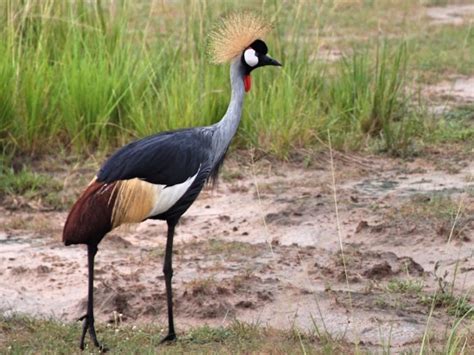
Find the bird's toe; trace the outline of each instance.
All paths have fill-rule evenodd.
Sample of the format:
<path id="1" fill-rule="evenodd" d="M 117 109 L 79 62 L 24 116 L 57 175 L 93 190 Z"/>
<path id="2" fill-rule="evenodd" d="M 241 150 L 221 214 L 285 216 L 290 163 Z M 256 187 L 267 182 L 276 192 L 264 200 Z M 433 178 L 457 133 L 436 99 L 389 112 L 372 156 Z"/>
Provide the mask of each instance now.
<path id="1" fill-rule="evenodd" d="M 169 342 L 176 341 L 177 337 L 176 339 L 176 334 L 174 333 L 170 333 L 160 341 L 160 344 L 169 343 Z"/>

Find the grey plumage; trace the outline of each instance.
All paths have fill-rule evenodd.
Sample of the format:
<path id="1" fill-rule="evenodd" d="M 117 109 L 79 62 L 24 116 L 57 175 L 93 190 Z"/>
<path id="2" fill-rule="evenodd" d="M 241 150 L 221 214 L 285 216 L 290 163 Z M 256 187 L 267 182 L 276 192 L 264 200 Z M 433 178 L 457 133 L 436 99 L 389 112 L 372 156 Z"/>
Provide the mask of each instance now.
<path id="1" fill-rule="evenodd" d="M 238 128 L 240 122 L 245 92 L 243 83 L 244 69 L 239 58 L 232 62 L 230 70 L 230 78 L 232 91 L 231 98 L 227 111 L 221 120 L 210 128 L 214 131 L 212 138 L 212 144 L 213 158 L 212 162 L 213 166 L 221 159 L 227 150 Z"/>

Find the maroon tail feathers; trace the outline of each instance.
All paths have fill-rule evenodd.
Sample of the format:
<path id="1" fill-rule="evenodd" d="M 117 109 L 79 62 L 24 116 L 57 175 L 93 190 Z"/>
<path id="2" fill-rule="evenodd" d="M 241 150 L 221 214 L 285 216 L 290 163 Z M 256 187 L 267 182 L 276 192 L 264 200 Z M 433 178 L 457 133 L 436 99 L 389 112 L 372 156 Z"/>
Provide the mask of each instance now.
<path id="1" fill-rule="evenodd" d="M 67 218 L 63 231 L 63 241 L 65 245 L 76 244 L 98 244 L 102 239 L 112 228 L 112 221 L 111 223 L 112 212 L 117 193 L 115 187 L 115 183 L 109 184 L 93 181 L 82 194 L 73 206 Z"/>

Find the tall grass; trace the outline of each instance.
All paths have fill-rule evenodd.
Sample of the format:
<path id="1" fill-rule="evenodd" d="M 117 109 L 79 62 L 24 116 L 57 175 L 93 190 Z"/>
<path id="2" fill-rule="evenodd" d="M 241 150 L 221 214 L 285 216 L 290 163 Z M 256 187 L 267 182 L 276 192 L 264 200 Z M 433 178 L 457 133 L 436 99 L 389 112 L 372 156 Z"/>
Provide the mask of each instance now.
<path id="1" fill-rule="evenodd" d="M 406 154 L 409 150 L 412 138 L 421 134 L 421 124 L 418 111 L 413 108 L 407 90 L 407 64 L 408 60 L 406 44 L 402 42 L 398 47 L 390 48 L 385 42 L 377 45 L 373 53 L 366 49 L 355 53 L 349 58 L 345 58 L 336 67 L 336 73 L 332 80 L 325 81 L 325 85 L 321 90 L 321 106 L 326 119 L 321 120 L 332 134 L 338 147 L 345 146 L 351 149 L 363 147 L 370 138 L 378 138 L 382 150 L 395 154 Z"/>
<path id="2" fill-rule="evenodd" d="M 184 7 L 155 1 L 134 3 L 92 1 L 28 0 L 22 1 L 6 0 L 0 4 L 0 141 L 2 150 L 36 154 L 52 152 L 59 148 L 81 152 L 88 152 L 95 149 L 110 149 L 135 137 L 140 137 L 159 131 L 189 126 L 212 124 L 223 115 L 229 98 L 228 67 L 209 65 L 206 50 L 206 35 L 220 14 L 239 7 L 234 2 L 182 1 Z M 294 149 L 313 146 L 330 131 L 336 148 L 364 148 L 374 136 L 387 151 L 395 152 L 408 145 L 412 132 L 405 131 L 409 108 L 404 94 L 406 57 L 405 46 L 393 50 L 385 47 L 372 51 L 366 50 L 347 58 L 335 67 L 310 59 L 318 47 L 318 36 L 309 32 L 314 26 L 315 8 L 303 1 L 282 4 L 276 1 L 262 3 L 262 7 L 247 4 L 256 11 L 273 14 L 276 27 L 268 41 L 272 55 L 284 63 L 283 70 L 267 69 L 256 71 L 253 92 L 247 97 L 243 122 L 235 143 L 241 147 L 254 147 L 284 158 Z"/>

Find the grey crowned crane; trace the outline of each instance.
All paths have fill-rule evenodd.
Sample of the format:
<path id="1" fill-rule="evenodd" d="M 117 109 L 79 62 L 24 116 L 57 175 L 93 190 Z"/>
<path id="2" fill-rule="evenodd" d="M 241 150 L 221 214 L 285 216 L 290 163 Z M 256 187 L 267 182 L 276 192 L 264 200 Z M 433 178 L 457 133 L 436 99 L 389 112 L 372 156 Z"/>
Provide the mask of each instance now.
<path id="1" fill-rule="evenodd" d="M 94 322 L 93 298 L 94 260 L 100 242 L 109 231 L 123 224 L 138 223 L 148 219 L 166 220 L 168 228 L 163 271 L 166 285 L 168 316 L 168 334 L 161 342 L 176 340 L 173 316 L 172 285 L 172 257 L 173 239 L 175 228 L 181 216 L 196 199 L 206 182 L 215 179 L 232 139 L 236 132 L 240 121 L 245 93 L 251 89 L 250 74 L 254 69 L 268 65 L 277 66 L 282 65 L 267 55 L 267 46 L 261 38 L 271 28 L 257 16 L 246 13 L 229 15 L 210 36 L 211 41 L 210 48 L 213 62 L 218 63 L 230 62 L 231 98 L 227 111 L 219 122 L 210 126 L 190 128 L 156 134 L 133 142 L 116 151 L 103 165 L 96 176 L 81 195 L 71 209 L 66 221 L 63 232 L 63 241 L 66 245 L 77 244 L 86 244 L 88 257 L 88 301 L 86 314 L 79 319 L 84 321 L 80 341 L 80 348 L 84 349 L 85 336 L 88 330 L 93 344 L 101 349 L 106 350 L 97 340 Z"/>

